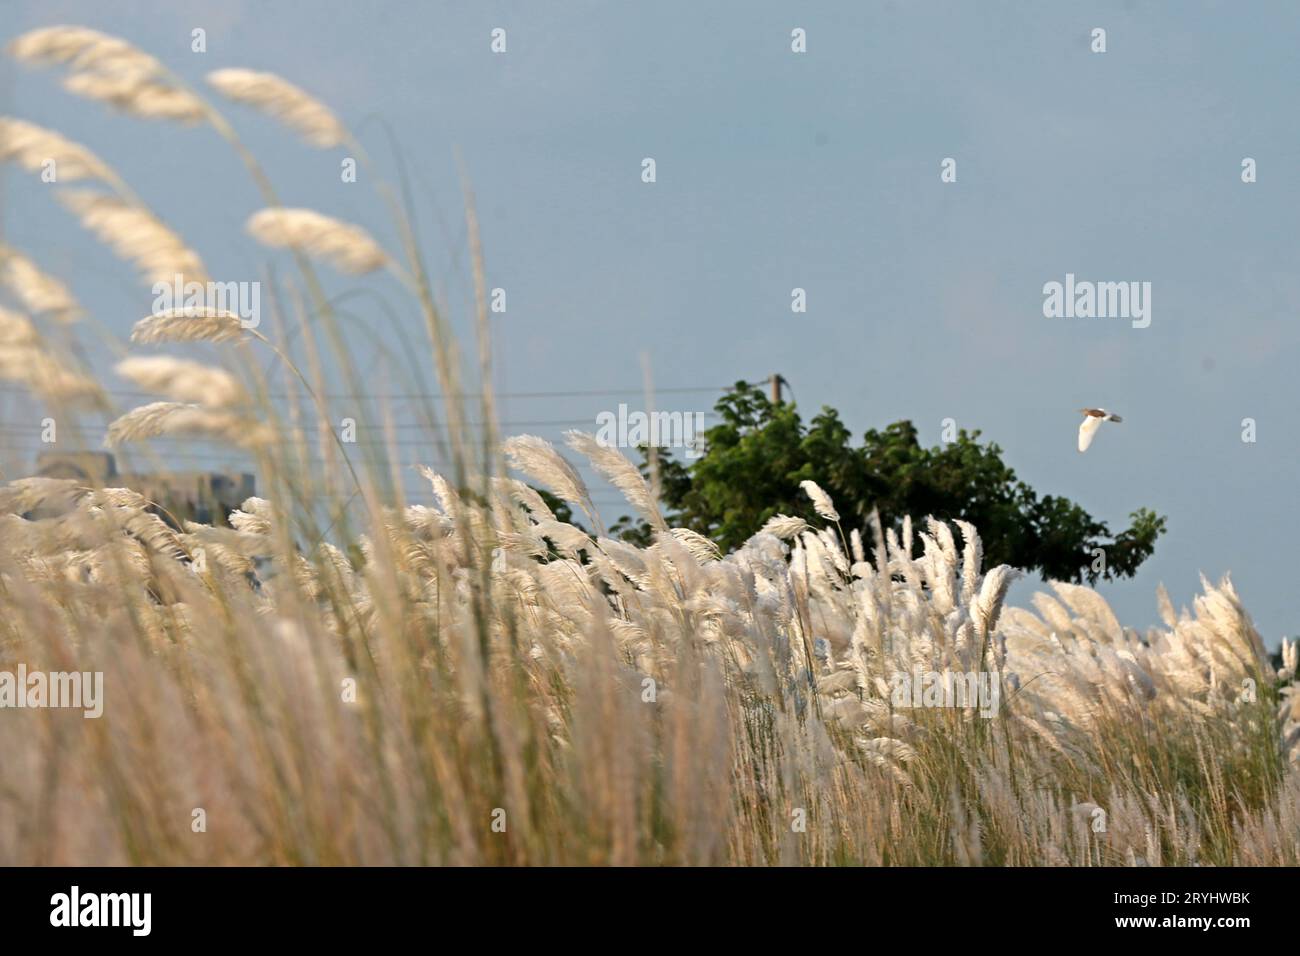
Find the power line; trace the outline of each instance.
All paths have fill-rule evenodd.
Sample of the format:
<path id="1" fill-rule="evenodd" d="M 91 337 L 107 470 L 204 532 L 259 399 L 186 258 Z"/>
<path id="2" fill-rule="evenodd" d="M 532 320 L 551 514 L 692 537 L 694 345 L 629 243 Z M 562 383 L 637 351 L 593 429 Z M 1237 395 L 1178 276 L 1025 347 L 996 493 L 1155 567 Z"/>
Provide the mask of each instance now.
<path id="1" fill-rule="evenodd" d="M 462 422 L 463 427 L 485 427 L 490 425 L 499 429 L 534 427 L 553 427 L 595 425 L 595 420 L 589 416 L 582 418 L 521 421 L 509 421 L 485 422 L 480 421 Z M 386 431 L 390 426 L 393 430 L 430 429 L 438 426 L 415 422 L 389 424 L 385 423 L 374 423 L 370 427 Z M 38 424 L 16 423 L 0 423 L 0 431 L 16 431 L 24 429 L 32 433 L 40 433 L 44 427 Z M 708 418 L 718 418 L 718 413 L 709 411 L 688 413 L 661 411 L 656 414 L 698 414 Z M 158 436 L 155 440 L 190 440 L 180 436 Z M 305 424 L 301 426 L 305 432 L 310 426 Z"/>
<path id="2" fill-rule="evenodd" d="M 489 395 L 494 398 L 554 398 L 633 395 L 641 394 L 643 390 L 636 388 L 556 391 L 469 393 L 455 393 L 452 397 L 459 399 L 482 398 Z M 414 393 L 323 393 L 320 397 L 327 399 L 352 399 L 359 398 L 401 400 L 428 400 L 445 401 L 450 397 L 441 393 L 418 392 Z M 656 388 L 652 389 L 653 395 L 725 392 L 733 386 Z M 140 390 L 103 388 L 106 394 L 118 397 L 159 397 L 156 393 Z M 0 391 L 30 394 L 26 387 L 10 384 L 0 384 Z M 266 393 L 268 397 L 276 399 L 307 398 L 303 393 Z"/>

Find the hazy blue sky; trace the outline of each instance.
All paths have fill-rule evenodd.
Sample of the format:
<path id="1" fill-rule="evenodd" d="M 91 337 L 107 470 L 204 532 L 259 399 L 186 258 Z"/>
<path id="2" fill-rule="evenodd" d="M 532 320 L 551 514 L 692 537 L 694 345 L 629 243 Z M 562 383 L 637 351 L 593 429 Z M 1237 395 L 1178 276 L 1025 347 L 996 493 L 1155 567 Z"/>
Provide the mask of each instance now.
<path id="1" fill-rule="evenodd" d="M 1198 576 L 1230 572 L 1268 643 L 1299 630 L 1295 563 L 1300 432 L 1296 403 L 1300 133 L 1292 95 L 1300 74 L 1300 6 L 1289 2 L 1155 3 L 656 3 L 0 2 L 0 38 L 61 21 L 97 27 L 137 42 L 192 81 L 223 65 L 275 70 L 329 103 L 390 170 L 389 126 L 409 169 L 430 262 L 456 301 L 467 285 L 456 148 L 477 190 L 491 285 L 507 289 L 508 313 L 493 319 L 505 391 L 608 390 L 634 402 L 645 351 L 660 387 L 711 387 L 781 371 L 806 414 L 831 404 L 856 432 L 909 417 L 932 444 L 947 416 L 997 442 L 1018 474 L 1041 492 L 1066 495 L 1118 529 L 1139 505 L 1169 516 L 1169 531 L 1136 580 L 1101 587 L 1127 624 L 1152 624 L 1157 582 L 1182 606 L 1198 591 Z M 218 278 L 255 279 L 269 255 L 241 238 L 243 221 L 262 204 L 235 157 L 211 131 L 126 119 L 63 92 L 56 72 L 24 69 L 0 66 L 0 110 L 55 128 L 95 149 L 196 246 Z M 107 252 L 82 235 L 36 180 L 7 171 L 2 195 L 7 236 L 70 282 L 102 323 L 122 337 L 151 299 Z M 226 110 L 268 167 L 286 204 L 312 207 L 393 236 L 367 183 L 341 184 L 338 151 L 312 151 L 265 119 L 233 106 Z M 1070 272 L 1085 280 L 1152 282 L 1152 323 L 1043 317 L 1043 285 Z M 590 421 L 620 400 L 612 395 L 507 400 L 504 419 Z M 1074 443 L 1081 405 L 1101 405 L 1125 416 L 1080 456 Z M 709 409 L 714 392 L 663 394 L 661 408 Z M 493 27 L 507 29 L 508 53 L 488 50 Z M 1258 183 L 1241 183 L 1242 157 L 1258 161 Z M 208 53 L 190 52 L 192 28 L 207 29 Z M 1107 53 L 1090 52 L 1091 28 L 1107 29 Z M 940 183 L 942 158 L 957 159 L 958 182 Z M 790 312 L 794 286 L 807 289 L 808 313 Z M 790 52 L 792 28 L 807 30 L 807 54 Z M 655 157 L 658 182 L 641 183 L 641 159 Z M 1242 443 L 1245 417 L 1257 420 L 1258 441 Z M 397 344 L 377 319 L 373 333 Z"/>

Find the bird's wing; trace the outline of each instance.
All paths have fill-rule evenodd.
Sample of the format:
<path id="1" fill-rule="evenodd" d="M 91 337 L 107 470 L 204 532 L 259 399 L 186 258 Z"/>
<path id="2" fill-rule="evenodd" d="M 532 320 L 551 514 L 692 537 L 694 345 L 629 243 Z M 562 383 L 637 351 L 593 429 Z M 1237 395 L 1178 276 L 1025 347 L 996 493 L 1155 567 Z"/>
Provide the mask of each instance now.
<path id="1" fill-rule="evenodd" d="M 1086 451 L 1090 445 L 1097 430 L 1100 426 L 1102 419 L 1097 417 L 1087 416 L 1084 419 L 1079 428 L 1078 439 L 1078 449 L 1081 453 Z"/>

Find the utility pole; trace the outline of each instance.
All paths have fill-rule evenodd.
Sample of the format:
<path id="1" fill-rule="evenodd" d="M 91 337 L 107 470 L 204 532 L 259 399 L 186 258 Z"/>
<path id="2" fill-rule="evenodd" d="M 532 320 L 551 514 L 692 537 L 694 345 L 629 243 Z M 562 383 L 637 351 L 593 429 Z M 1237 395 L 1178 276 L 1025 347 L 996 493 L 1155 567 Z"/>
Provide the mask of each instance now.
<path id="1" fill-rule="evenodd" d="M 779 373 L 775 373 L 769 378 L 771 389 L 771 401 L 774 405 L 778 405 L 782 403 L 782 386 L 788 384 L 784 378 Z"/>

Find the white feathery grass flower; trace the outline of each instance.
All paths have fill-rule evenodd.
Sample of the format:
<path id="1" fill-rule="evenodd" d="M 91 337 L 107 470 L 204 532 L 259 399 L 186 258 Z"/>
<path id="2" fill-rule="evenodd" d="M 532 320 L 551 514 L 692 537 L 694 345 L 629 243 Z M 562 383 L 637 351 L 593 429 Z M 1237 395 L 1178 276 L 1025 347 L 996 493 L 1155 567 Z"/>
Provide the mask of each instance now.
<path id="1" fill-rule="evenodd" d="M 569 523 L 541 519 L 535 523 L 538 534 L 551 540 L 560 554 L 576 559 L 579 551 L 593 551 L 596 543 L 584 532 Z"/>
<path id="2" fill-rule="evenodd" d="M 78 481 L 40 476 L 11 480 L 7 485 L 0 487 L 0 514 L 22 513 L 43 506 L 62 511 L 72 508 L 89 490 Z"/>
<path id="3" fill-rule="evenodd" d="M 96 382 L 48 352 L 34 324 L 24 316 L 0 306 L 0 379 L 16 382 L 48 401 L 66 403 L 102 400 L 102 390 Z"/>
<path id="4" fill-rule="evenodd" d="M 197 404 L 169 402 L 154 402 L 131 410 L 118 418 L 109 425 L 105 441 L 105 446 L 112 447 L 129 442 L 142 441 L 165 435 L 186 435 L 225 441 L 243 447 L 255 447 L 267 444 L 275 438 L 269 427 L 243 416 L 205 408 Z"/>
<path id="5" fill-rule="evenodd" d="M 35 29 L 15 38 L 6 50 L 19 61 L 40 65 L 67 65 L 74 69 L 87 69 L 110 63 L 116 63 L 142 70 L 160 70 L 160 65 L 156 59 L 121 39 L 89 28 L 61 25 Z"/>
<path id="6" fill-rule="evenodd" d="M 0 242 L 0 285 L 7 289 L 34 315 L 45 315 L 60 323 L 66 324 L 74 322 L 82 316 L 82 310 L 66 286 L 60 281 L 45 273 L 28 258 L 17 250 Z"/>
<path id="7" fill-rule="evenodd" d="M 966 604 L 970 604 L 976 593 L 982 568 L 983 555 L 982 543 L 974 526 L 966 521 L 956 520 L 955 523 L 961 531 L 963 543 L 961 600 Z"/>
<path id="8" fill-rule="evenodd" d="M 115 68 L 111 72 L 100 70 L 72 74 L 63 81 L 64 88 L 75 95 L 107 104 L 119 111 L 138 118 L 174 121 L 189 125 L 199 123 L 207 117 L 207 109 L 203 103 L 187 91 L 132 68 Z"/>
<path id="9" fill-rule="evenodd" d="M 15 347 L 24 347 L 38 345 L 40 338 L 34 325 L 24 316 L 0 306 L 0 346 Z"/>
<path id="10" fill-rule="evenodd" d="M 18 341 L 0 345 L 0 379 L 17 382 L 48 401 L 63 403 L 95 402 L 103 399 L 102 389 L 95 381 L 44 350 L 35 339 L 23 339 L 24 334 L 19 327 L 6 320 L 0 320 L 0 324 L 7 326 L 7 331 L 1 334 L 14 337 Z"/>
<path id="11" fill-rule="evenodd" d="M 18 61 L 40 65 L 63 64 L 70 71 L 63 84 L 73 94 L 105 103 L 127 114 L 142 118 L 173 120 L 192 124 L 206 118 L 209 112 L 202 101 L 174 83 L 160 62 L 123 39 L 81 27 L 55 26 L 35 30 L 20 36 L 9 45 L 8 50 Z"/>
<path id="12" fill-rule="evenodd" d="M 768 520 L 761 529 L 762 533 L 771 534 L 783 540 L 789 540 L 797 537 L 810 527 L 802 518 L 781 514 L 777 514 Z"/>
<path id="13" fill-rule="evenodd" d="M 159 401 L 135 408 L 116 419 L 108 428 L 105 443 L 108 447 L 128 442 L 148 439 L 165 433 L 167 420 L 171 417 L 183 413 L 200 413 L 204 410 L 199 405 Z"/>
<path id="14" fill-rule="evenodd" d="M 568 461 L 558 454 L 550 443 L 536 436 L 525 435 L 508 438 L 505 443 L 505 453 L 512 466 L 551 487 L 555 493 L 565 500 L 572 502 L 584 500 L 589 496 L 585 484 L 578 473 Z"/>
<path id="15" fill-rule="evenodd" d="M 361 228 L 306 209 L 267 208 L 256 213 L 248 220 L 247 230 L 259 243 L 274 248 L 293 248 L 313 257 L 324 259 L 341 272 L 354 275 L 364 274 L 383 267 L 390 260 L 371 236 Z"/>
<path id="16" fill-rule="evenodd" d="M 814 508 L 821 517 L 831 521 L 838 521 L 840 517 L 833 504 L 832 500 L 828 494 L 814 482 L 810 480 L 800 481 L 800 486 L 809 496 L 813 503 Z"/>
<path id="17" fill-rule="evenodd" d="M 270 502 L 260 497 L 250 497 L 243 502 L 238 510 L 231 512 L 229 519 L 231 526 L 241 533 L 269 536 L 273 532 L 276 518 L 274 509 Z"/>
<path id="18" fill-rule="evenodd" d="M 217 70 L 208 74 L 207 82 L 229 100 L 252 106 L 285 124 L 297 132 L 311 145 L 323 148 L 335 147 L 347 139 L 346 129 L 328 108 L 295 85 L 272 73 L 233 68 Z"/>
<path id="19" fill-rule="evenodd" d="M 594 468 L 621 492 L 627 500 L 648 523 L 658 530 L 667 530 L 667 525 L 660 513 L 649 486 L 634 464 L 616 448 L 603 445 L 592 435 L 574 430 L 564 432 L 568 446 L 588 458 Z"/>
<path id="20" fill-rule="evenodd" d="M 855 563 L 864 563 L 866 559 L 861 533 L 859 529 L 855 528 L 850 532 L 850 546 L 852 558 Z"/>
<path id="21" fill-rule="evenodd" d="M 550 487 L 553 492 L 564 500 L 578 504 L 590 514 L 594 510 L 588 490 L 576 469 L 553 448 L 550 443 L 537 436 L 524 435 L 510 438 L 504 442 L 503 449 L 511 466 Z"/>
<path id="22" fill-rule="evenodd" d="M 1021 572 L 1007 565 L 1000 565 L 990 570 L 984 577 L 977 596 L 971 610 L 972 616 L 982 633 L 987 634 L 996 630 L 998 618 L 1010 584 L 1021 576 Z"/>
<path id="23" fill-rule="evenodd" d="M 1297 649 L 1300 645 L 1300 641 L 1290 641 L 1283 636 L 1281 647 L 1281 657 L 1283 666 L 1277 675 L 1282 682 L 1289 682 L 1295 677 L 1297 670 Z"/>
<path id="24" fill-rule="evenodd" d="M 126 358 L 114 368 L 119 375 L 146 390 L 180 402 L 195 402 L 211 408 L 221 408 L 248 403 L 247 392 L 234 376 L 224 370 L 188 360 L 167 356 L 142 356 Z"/>
<path id="25" fill-rule="evenodd" d="M 118 256 L 133 263 L 140 271 L 145 282 L 150 285 L 160 282 L 172 283 L 178 274 L 188 281 L 203 283 L 207 282 L 207 273 L 199 256 L 187 247 L 181 239 L 149 211 L 115 197 L 87 190 L 62 190 L 58 195 L 59 200 L 79 218 L 82 226 L 111 248 Z"/>
<path id="26" fill-rule="evenodd" d="M 0 162 L 14 162 L 29 172 L 40 173 L 46 169 L 46 164 L 53 162 L 58 181 L 67 182 L 85 179 L 93 179 L 108 183 L 116 182 L 113 171 L 89 149 L 68 139 L 56 132 L 26 121 L 10 117 L 0 117 Z"/>
<path id="27" fill-rule="evenodd" d="M 693 530 L 685 528 L 672 528 L 671 532 L 672 536 L 682 543 L 693 556 L 702 563 L 721 560 L 722 556 L 719 547 L 715 542 Z"/>
<path id="28" fill-rule="evenodd" d="M 493 485 L 503 490 L 511 501 L 526 508 L 533 516 L 550 520 L 554 520 L 555 516 L 540 494 L 525 483 L 517 479 L 505 478 L 493 478 Z"/>
<path id="29" fill-rule="evenodd" d="M 420 465 L 417 470 L 430 484 L 442 513 L 449 516 L 457 514 L 461 508 L 461 497 L 447 480 L 428 466 Z"/>
<path id="30" fill-rule="evenodd" d="M 165 311 L 140 320 L 132 327 L 131 340 L 136 343 L 153 344 L 168 342 L 193 342 L 197 341 L 220 342 L 236 340 L 244 334 L 244 327 L 240 318 L 228 312 L 197 307 Z"/>

